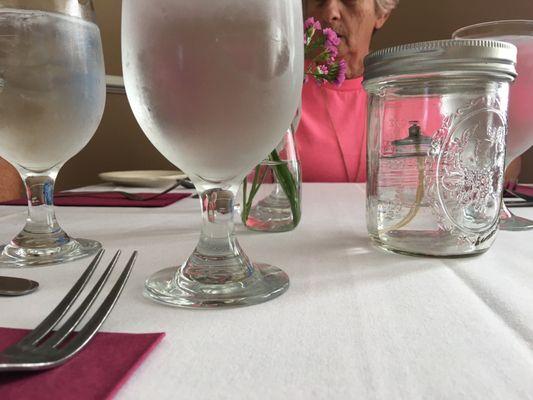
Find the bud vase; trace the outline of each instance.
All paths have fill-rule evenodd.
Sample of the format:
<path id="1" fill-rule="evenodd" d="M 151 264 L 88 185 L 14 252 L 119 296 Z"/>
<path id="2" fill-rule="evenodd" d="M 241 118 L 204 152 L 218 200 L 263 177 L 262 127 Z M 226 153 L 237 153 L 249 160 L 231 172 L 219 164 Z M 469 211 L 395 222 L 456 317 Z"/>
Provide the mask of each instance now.
<path id="1" fill-rule="evenodd" d="M 241 210 L 242 220 L 246 227 L 254 231 L 277 232 L 290 231 L 297 226 L 301 218 L 301 170 L 294 139 L 295 123 L 287 131 L 279 145 L 269 155 L 266 159 L 257 166 L 251 172 L 244 180 L 242 189 L 243 199 Z"/>

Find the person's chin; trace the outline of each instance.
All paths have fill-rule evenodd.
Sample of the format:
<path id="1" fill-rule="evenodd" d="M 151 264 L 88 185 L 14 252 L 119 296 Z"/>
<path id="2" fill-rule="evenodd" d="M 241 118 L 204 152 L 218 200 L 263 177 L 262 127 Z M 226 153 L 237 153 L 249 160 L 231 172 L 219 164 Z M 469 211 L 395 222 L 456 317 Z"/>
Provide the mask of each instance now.
<path id="1" fill-rule="evenodd" d="M 341 41 L 341 42 L 338 47 L 338 57 L 344 59 L 345 59 L 348 57 L 349 49 L 346 43 L 342 38 Z"/>

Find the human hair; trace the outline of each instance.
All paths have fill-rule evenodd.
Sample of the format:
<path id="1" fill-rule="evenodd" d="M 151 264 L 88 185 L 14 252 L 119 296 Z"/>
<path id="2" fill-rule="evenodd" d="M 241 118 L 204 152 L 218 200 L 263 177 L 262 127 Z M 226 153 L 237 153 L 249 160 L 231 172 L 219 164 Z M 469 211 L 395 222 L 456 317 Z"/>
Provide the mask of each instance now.
<path id="1" fill-rule="evenodd" d="M 386 14 L 392 12 L 398 5 L 399 4 L 399 0 L 375 0 L 376 12 L 380 15 Z"/>

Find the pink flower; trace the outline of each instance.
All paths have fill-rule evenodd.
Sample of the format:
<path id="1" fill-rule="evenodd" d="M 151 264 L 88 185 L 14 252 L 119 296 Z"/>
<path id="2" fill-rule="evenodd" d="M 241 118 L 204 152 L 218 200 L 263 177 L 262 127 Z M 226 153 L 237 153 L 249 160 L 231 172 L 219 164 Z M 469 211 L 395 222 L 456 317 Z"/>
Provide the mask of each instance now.
<path id="1" fill-rule="evenodd" d="M 339 46 L 340 42 L 340 40 L 334 30 L 330 28 L 326 28 L 322 30 L 322 31 L 326 38 L 326 47 L 331 46 L 335 46 L 335 47 Z"/>
<path id="2" fill-rule="evenodd" d="M 329 59 L 333 61 L 336 58 L 338 54 L 338 49 L 337 47 L 330 44 L 326 44 L 326 50 L 329 54 Z"/>
<path id="3" fill-rule="evenodd" d="M 305 22 L 304 42 L 306 62 L 305 77 L 307 83 L 310 77 L 319 85 L 325 82 L 330 82 L 339 85 L 345 80 L 346 64 L 343 60 L 338 61 L 338 48 L 340 41 L 336 33 L 333 29 L 329 28 L 322 29 L 320 23 L 309 17 Z"/>
<path id="4" fill-rule="evenodd" d="M 337 77 L 335 78 L 334 83 L 335 85 L 340 86 L 344 81 L 346 77 L 346 73 L 347 67 L 345 60 L 340 60 L 338 67 Z"/>
<path id="5" fill-rule="evenodd" d="M 307 30 L 310 28 L 312 28 L 316 30 L 321 30 L 321 25 L 319 21 L 315 21 L 313 17 L 309 17 L 304 23 L 304 29 Z"/>
<path id="6" fill-rule="evenodd" d="M 327 75 L 329 72 L 328 67 L 326 65 L 322 64 L 321 65 L 317 65 L 317 67 L 316 69 L 318 74 L 323 75 Z"/>

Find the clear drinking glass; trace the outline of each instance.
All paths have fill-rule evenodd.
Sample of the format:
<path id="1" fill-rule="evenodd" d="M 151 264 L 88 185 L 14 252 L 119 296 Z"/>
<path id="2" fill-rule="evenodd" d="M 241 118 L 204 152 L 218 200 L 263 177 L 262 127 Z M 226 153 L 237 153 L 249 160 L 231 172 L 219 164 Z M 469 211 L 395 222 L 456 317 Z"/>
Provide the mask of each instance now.
<path id="1" fill-rule="evenodd" d="M 202 210 L 202 227 L 199 241 L 191 256 L 180 266 L 165 269 L 151 276 L 145 283 L 145 295 L 164 304 L 186 307 L 214 307 L 248 305 L 262 302 L 278 296 L 289 287 L 288 276 L 278 268 L 269 265 L 252 263 L 235 238 L 233 216 L 236 193 L 245 174 L 278 144 L 294 116 L 300 100 L 303 77 L 303 20 L 300 0 L 154 0 L 148 3 L 144 0 L 123 1 L 122 43 L 125 86 L 133 111 L 145 134 L 164 156 L 187 173 L 196 186 Z"/>
<path id="2" fill-rule="evenodd" d="M 506 165 L 530 148 L 533 144 L 533 20 L 502 20 L 482 23 L 462 28 L 453 33 L 452 38 L 457 39 L 493 39 L 508 42 L 514 44 L 518 50 L 517 64 L 516 68 L 518 73 L 515 83 L 511 86 L 509 110 L 509 127 L 507 137 L 507 144 Z M 519 231 L 533 229 L 533 221 L 528 219 L 516 216 L 502 203 L 502 210 L 500 218 L 500 229 L 504 230 Z"/>
<path id="3" fill-rule="evenodd" d="M 93 254 L 102 246 L 94 240 L 72 239 L 59 225 L 54 214 L 53 203 L 54 182 L 61 166 L 84 147 L 93 135 L 102 117 L 105 101 L 105 74 L 99 29 L 91 20 L 93 9 L 90 1 L 67 0 L 60 3 L 43 0 L 0 0 L 0 155 L 16 167 L 25 183 L 28 200 L 28 213 L 24 229 L 8 244 L 1 248 L 0 267 L 15 267 L 36 266 L 65 262 Z"/>

